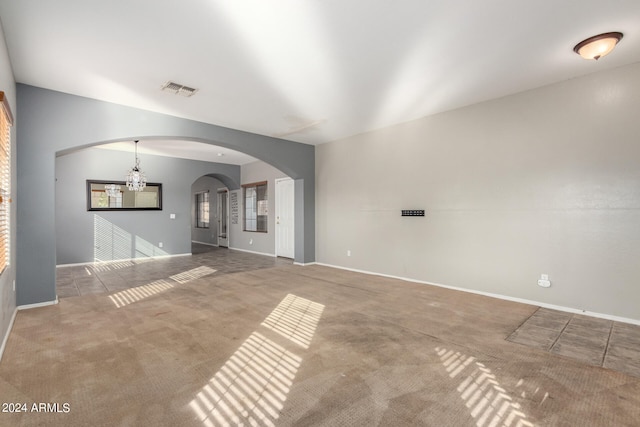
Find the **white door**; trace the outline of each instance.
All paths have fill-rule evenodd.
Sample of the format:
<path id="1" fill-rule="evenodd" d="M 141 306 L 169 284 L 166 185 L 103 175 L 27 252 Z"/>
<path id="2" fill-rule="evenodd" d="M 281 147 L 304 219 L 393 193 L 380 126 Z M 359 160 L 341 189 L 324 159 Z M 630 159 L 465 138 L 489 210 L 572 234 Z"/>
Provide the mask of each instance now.
<path id="1" fill-rule="evenodd" d="M 229 215 L 228 196 L 228 192 L 226 189 L 218 191 L 217 196 L 217 209 L 218 231 L 218 246 L 223 247 L 228 247 L 228 219 Z"/>
<path id="2" fill-rule="evenodd" d="M 275 198 L 276 232 L 276 255 L 281 257 L 294 258 L 294 180 L 290 178 L 276 179 Z"/>

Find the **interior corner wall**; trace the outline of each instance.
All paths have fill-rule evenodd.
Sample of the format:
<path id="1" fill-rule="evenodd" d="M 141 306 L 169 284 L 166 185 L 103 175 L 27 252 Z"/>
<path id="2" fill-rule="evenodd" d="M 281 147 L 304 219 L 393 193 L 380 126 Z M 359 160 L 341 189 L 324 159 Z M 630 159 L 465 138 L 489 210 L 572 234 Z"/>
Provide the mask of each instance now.
<path id="1" fill-rule="evenodd" d="M 10 241 L 9 264 L 6 268 L 0 275 L 0 358 L 2 357 L 2 353 L 16 308 L 16 294 L 13 286 L 16 275 L 15 263 L 16 214 L 16 205 L 12 202 L 10 210 L 10 227 L 9 231 Z M 11 130 L 11 150 L 12 154 L 11 175 L 11 192 L 15 195 L 16 181 L 16 139 L 17 133 L 15 124 L 18 120 L 16 102 L 16 86 L 1 23 L 0 25 L 0 91 L 3 91 L 11 108 L 14 119 L 14 125 Z"/>
<path id="2" fill-rule="evenodd" d="M 243 165 L 241 168 L 241 185 L 257 182 L 267 181 L 267 191 L 268 213 L 267 232 L 251 232 L 243 230 L 242 217 L 244 206 L 243 193 L 241 189 L 237 192 L 239 211 L 239 216 L 237 224 L 231 224 L 230 243 L 230 248 L 260 253 L 265 255 L 276 256 L 275 239 L 275 180 L 279 178 L 284 178 L 288 176 L 281 171 L 264 162 L 259 161 Z"/>
<path id="3" fill-rule="evenodd" d="M 202 176 L 195 181 L 191 187 L 191 240 L 195 242 L 203 243 L 211 245 L 218 246 L 218 201 L 217 192 L 221 189 L 226 188 L 224 184 L 217 179 L 207 176 Z M 196 193 L 204 192 L 209 191 L 209 213 L 210 217 L 209 226 L 205 228 L 200 228 L 196 227 L 196 205 L 195 197 Z"/>
<path id="4" fill-rule="evenodd" d="M 640 125 L 640 63 L 594 74 L 337 141 L 316 147 L 317 261 L 322 263 L 443 285 L 640 321 L 640 170 L 638 166 Z M 426 217 L 401 217 L 401 209 L 425 209 Z M 536 285 L 541 274 L 548 274 L 552 284 L 548 289 Z"/>
<path id="5" fill-rule="evenodd" d="M 86 180 L 123 180 L 128 167 L 133 166 L 133 153 L 94 148 L 87 148 L 56 158 L 56 198 L 55 203 L 56 233 L 56 260 L 58 265 L 184 254 L 191 253 L 192 194 L 191 185 L 205 174 L 214 173 L 227 176 L 233 181 L 240 182 L 240 166 L 141 154 L 141 167 L 150 182 L 162 183 L 162 210 L 142 211 L 87 211 L 87 201 Z M 176 214 L 172 220 L 169 214 Z"/>

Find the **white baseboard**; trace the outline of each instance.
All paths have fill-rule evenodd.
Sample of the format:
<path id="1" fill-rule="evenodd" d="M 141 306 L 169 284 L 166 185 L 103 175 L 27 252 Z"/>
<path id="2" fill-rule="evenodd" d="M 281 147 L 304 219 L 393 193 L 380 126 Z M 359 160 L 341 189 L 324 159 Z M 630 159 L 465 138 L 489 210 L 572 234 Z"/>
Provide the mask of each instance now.
<path id="1" fill-rule="evenodd" d="M 307 263 L 303 263 L 295 262 L 294 260 L 293 264 L 299 266 L 305 266 L 318 265 L 318 263 L 314 261 L 314 262 Z M 324 265 L 327 266 L 329 265 Z"/>
<path id="2" fill-rule="evenodd" d="M 359 273 L 384 277 L 415 283 L 428 285 L 490 297 L 510 301 L 536 306 L 572 313 L 585 315 L 629 324 L 640 325 L 640 319 L 633 319 L 602 313 L 595 312 L 541 302 L 481 291 L 465 288 L 457 287 L 435 283 L 409 278 L 362 270 L 317 262 L 315 264 L 327 267 L 351 271 Z"/>
<path id="3" fill-rule="evenodd" d="M 158 259 L 162 259 L 174 257 L 191 256 L 193 253 L 182 253 L 180 254 L 158 255 L 159 256 L 145 257 L 133 258 L 112 260 L 98 261 L 78 263 L 62 264 L 56 265 L 56 268 L 67 267 L 81 266 L 94 265 L 105 265 L 117 263 L 128 262 L 143 262 Z"/>
<path id="4" fill-rule="evenodd" d="M 41 307 L 58 304 L 58 297 L 53 301 L 49 301 L 40 303 L 24 305 L 19 306 L 15 307 L 10 320 L 7 330 L 0 346 L 0 362 L 1 360 L 10 334 L 18 311 L 34 308 Z"/>
<path id="5" fill-rule="evenodd" d="M 39 303 L 23 305 L 18 306 L 17 309 L 21 311 L 24 310 L 42 307 L 59 304 L 58 303 L 59 301 L 57 296 L 56 295 L 56 299 L 52 301 L 48 301 Z"/>
<path id="6" fill-rule="evenodd" d="M 192 240 L 192 241 L 190 242 L 195 243 L 209 246 L 218 247 L 220 246 L 217 244 L 206 242 L 204 242 Z"/>
<path id="7" fill-rule="evenodd" d="M 1 362 L 2 358 L 7 342 L 13 326 L 14 322 L 18 309 L 19 308 L 15 307 L 13 312 L 7 329 L 4 337 L 3 338 L 2 343 L 0 346 L 0 360 Z"/>
<path id="8" fill-rule="evenodd" d="M 272 253 L 268 253 L 253 251 L 233 247 L 229 247 L 229 249 L 235 250 L 237 251 L 249 253 L 259 255 L 267 256 L 272 257 L 276 257 L 276 254 Z"/>

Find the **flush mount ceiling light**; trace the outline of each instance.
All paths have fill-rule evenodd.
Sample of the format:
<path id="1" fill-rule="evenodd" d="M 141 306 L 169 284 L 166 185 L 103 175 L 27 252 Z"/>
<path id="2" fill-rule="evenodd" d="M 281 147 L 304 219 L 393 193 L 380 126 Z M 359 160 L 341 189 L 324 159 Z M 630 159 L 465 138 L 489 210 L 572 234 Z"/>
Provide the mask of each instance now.
<path id="1" fill-rule="evenodd" d="M 574 52 L 575 52 L 585 59 L 592 59 L 596 60 L 608 54 L 612 51 L 623 36 L 623 34 L 619 32 L 610 32 L 591 37 L 577 44 L 574 48 Z"/>
<path id="2" fill-rule="evenodd" d="M 144 173 L 139 169 L 139 165 L 140 161 L 137 154 L 137 145 L 139 141 L 135 139 L 135 165 L 129 172 L 126 178 L 126 185 L 130 191 L 143 191 L 146 185 L 147 180 Z"/>
<path id="3" fill-rule="evenodd" d="M 166 91 L 173 92 L 174 94 L 181 95 L 186 97 L 190 97 L 196 93 L 197 89 L 193 88 L 177 83 L 169 81 L 162 85 L 161 90 Z"/>

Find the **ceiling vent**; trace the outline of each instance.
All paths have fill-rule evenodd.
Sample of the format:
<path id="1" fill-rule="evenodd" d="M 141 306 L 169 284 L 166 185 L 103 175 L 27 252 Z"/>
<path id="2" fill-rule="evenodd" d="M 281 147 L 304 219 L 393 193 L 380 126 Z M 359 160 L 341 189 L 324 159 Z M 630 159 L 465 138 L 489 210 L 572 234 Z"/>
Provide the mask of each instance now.
<path id="1" fill-rule="evenodd" d="M 162 90 L 172 92 L 172 93 L 186 97 L 190 97 L 196 93 L 197 89 L 193 88 L 170 81 L 168 81 L 162 86 Z"/>

